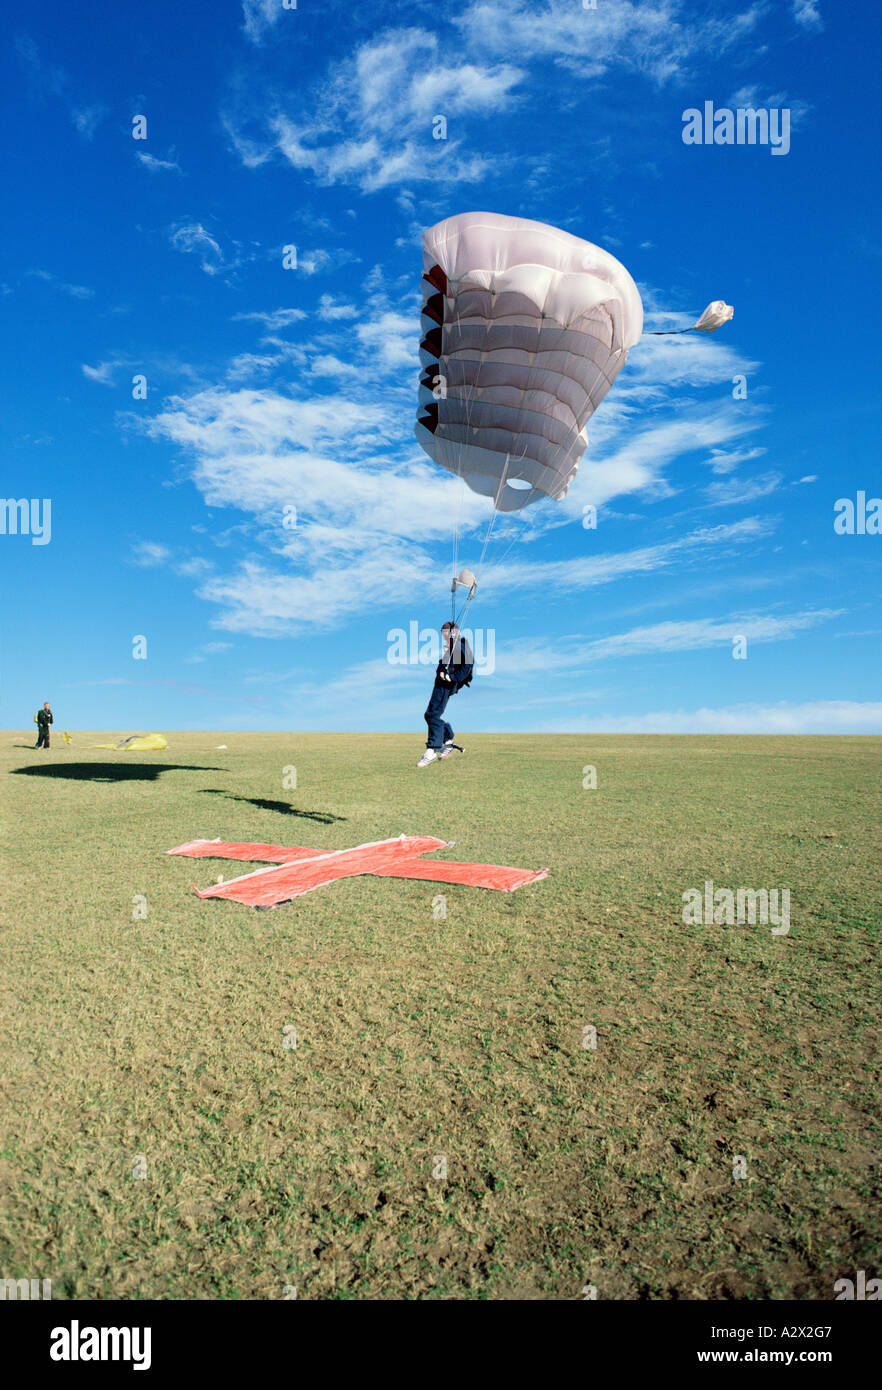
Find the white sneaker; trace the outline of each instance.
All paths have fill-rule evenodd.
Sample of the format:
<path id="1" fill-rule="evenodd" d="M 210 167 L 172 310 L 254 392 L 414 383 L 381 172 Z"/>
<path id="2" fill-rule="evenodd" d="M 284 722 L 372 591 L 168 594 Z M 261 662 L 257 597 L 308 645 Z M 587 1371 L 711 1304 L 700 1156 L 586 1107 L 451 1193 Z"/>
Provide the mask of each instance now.
<path id="1" fill-rule="evenodd" d="M 445 742 L 439 757 L 443 759 L 450 757 L 454 751 L 464 752 L 463 746 L 457 745 L 452 739 Z"/>
<path id="2" fill-rule="evenodd" d="M 418 769 L 427 766 L 439 759 L 439 754 L 433 749 L 428 747 L 416 765 Z"/>

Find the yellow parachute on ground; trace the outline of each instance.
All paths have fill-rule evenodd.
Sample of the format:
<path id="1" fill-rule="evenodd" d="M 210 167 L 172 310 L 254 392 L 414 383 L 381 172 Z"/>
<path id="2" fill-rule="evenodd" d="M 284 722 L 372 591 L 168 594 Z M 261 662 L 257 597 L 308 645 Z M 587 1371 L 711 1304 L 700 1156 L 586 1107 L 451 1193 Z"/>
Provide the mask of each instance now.
<path id="1" fill-rule="evenodd" d="M 166 749 L 168 745 L 164 736 L 160 732 L 130 736 L 114 744 L 91 745 L 96 748 L 111 749 L 115 751 L 161 751 Z"/>

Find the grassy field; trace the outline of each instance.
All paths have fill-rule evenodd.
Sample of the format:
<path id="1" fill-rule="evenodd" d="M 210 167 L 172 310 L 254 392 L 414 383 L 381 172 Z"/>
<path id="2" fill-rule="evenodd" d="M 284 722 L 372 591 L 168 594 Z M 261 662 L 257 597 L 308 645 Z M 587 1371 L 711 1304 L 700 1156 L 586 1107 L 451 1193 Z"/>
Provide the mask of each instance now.
<path id="1" fill-rule="evenodd" d="M 89 750 L 94 734 L 35 752 L 30 734 L 2 733 L 3 874 L 0 1276 L 52 1278 L 54 1298 L 278 1299 L 294 1286 L 299 1298 L 579 1299 L 590 1282 L 601 1299 L 831 1298 L 835 1278 L 879 1271 L 878 972 L 882 739 L 476 736 L 463 757 L 417 772 L 420 738 L 400 735 L 170 734 L 167 752 L 129 755 Z M 165 858 L 162 851 L 197 836 L 340 848 L 403 833 L 433 834 L 457 843 L 436 857 L 549 869 L 549 878 L 513 894 L 366 877 L 339 882 L 270 912 L 196 897 L 190 889 L 244 871 L 227 862 Z M 683 926 L 682 894 L 709 879 L 719 886 L 791 889 L 791 931 L 775 936 L 768 926 Z M 282 789 L 287 765 L 297 767 L 297 790 Z M 432 916 L 436 893 L 446 895 L 447 919 Z M 583 788 L 585 765 L 597 767 L 597 789 Z"/>

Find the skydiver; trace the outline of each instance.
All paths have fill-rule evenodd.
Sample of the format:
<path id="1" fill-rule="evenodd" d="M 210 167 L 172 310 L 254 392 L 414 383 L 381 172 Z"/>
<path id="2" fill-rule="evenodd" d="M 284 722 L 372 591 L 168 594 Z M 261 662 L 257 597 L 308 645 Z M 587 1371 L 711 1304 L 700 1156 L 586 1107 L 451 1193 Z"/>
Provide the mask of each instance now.
<path id="1" fill-rule="evenodd" d="M 454 751 L 464 752 L 463 746 L 454 743 L 454 730 L 443 716 L 450 697 L 471 683 L 474 666 L 471 649 L 455 623 L 447 622 L 441 628 L 442 646 L 440 659 L 436 669 L 433 690 L 424 715 L 428 729 L 426 750 L 416 766 L 421 768 L 452 755 Z"/>
<path id="2" fill-rule="evenodd" d="M 49 750 L 50 744 L 50 726 L 54 721 L 49 702 L 45 701 L 42 709 L 38 710 L 34 720 L 38 726 L 38 738 L 35 748 L 44 747 Z"/>

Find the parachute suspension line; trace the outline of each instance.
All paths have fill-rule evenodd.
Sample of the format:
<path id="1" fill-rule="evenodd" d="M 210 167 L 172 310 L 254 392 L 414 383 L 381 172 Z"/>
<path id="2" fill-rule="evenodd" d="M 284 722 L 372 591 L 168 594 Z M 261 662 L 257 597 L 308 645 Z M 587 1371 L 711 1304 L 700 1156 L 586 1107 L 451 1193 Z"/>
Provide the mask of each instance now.
<path id="1" fill-rule="evenodd" d="M 513 520 L 511 524 L 496 541 L 496 545 L 487 562 L 487 569 L 499 562 L 500 553 L 507 540 L 509 542 L 504 553 L 507 554 L 522 532 L 517 523 Z M 506 456 L 506 461 L 500 481 L 500 485 L 494 500 L 494 510 L 488 530 L 479 564 L 479 571 L 484 562 L 484 558 L 491 536 L 497 513 L 496 509 L 505 483 L 511 457 L 510 451 Z M 537 336 L 536 347 L 530 354 L 534 366 L 539 349 L 542 327 L 541 321 L 536 330 Z M 523 402 L 528 389 L 524 386 L 521 390 L 521 401 Z M 527 447 L 526 442 L 520 458 L 526 457 Z"/>
<path id="2" fill-rule="evenodd" d="M 458 614 L 454 613 L 453 620 L 456 626 L 462 630 L 463 625 L 467 619 L 468 615 L 473 599 L 473 595 L 469 594 L 462 606 Z"/>
<path id="3" fill-rule="evenodd" d="M 497 506 L 505 483 L 511 457 L 510 453 L 507 453 L 504 467 L 500 478 L 500 482 L 494 500 L 493 508 L 477 569 L 477 574 L 480 574 L 489 542 L 494 528 L 497 515 Z"/>
<path id="4" fill-rule="evenodd" d="M 512 454 L 508 453 L 494 500 L 493 507 L 485 536 L 479 561 L 475 571 L 476 579 L 481 575 L 487 550 L 491 540 L 498 514 L 497 507 L 506 479 Z M 470 591 L 458 617 L 453 620 L 459 625 L 467 618 L 475 593 Z M 508 533 L 503 534 L 503 541 Z"/>
<path id="5" fill-rule="evenodd" d="M 458 562 L 459 540 L 462 500 L 465 489 L 462 461 L 465 448 L 467 444 L 467 440 L 457 449 L 457 476 L 459 480 L 453 539 L 453 562 L 452 569 L 454 580 L 458 574 Z M 487 355 L 486 350 L 480 354 L 474 385 L 470 390 L 466 384 L 464 391 L 466 410 L 466 432 L 470 429 L 473 408 L 478 399 L 480 377 Z M 456 613 L 456 583 L 454 582 L 451 592 L 451 601 L 452 621 L 458 624 L 460 620 Z M 484 328 L 485 339 L 484 344 L 485 350 L 489 340 L 493 318 L 489 318 Z M 467 613 L 475 594 L 470 593 L 460 613 Z M 463 320 L 459 317 L 455 321 L 461 329 Z"/>
<path id="6" fill-rule="evenodd" d="M 521 524 L 513 521 L 508 528 L 495 538 L 494 547 L 488 555 L 486 563 L 486 569 L 491 569 L 500 562 L 509 552 L 523 532 Z"/>
<path id="7" fill-rule="evenodd" d="M 514 546 L 523 535 L 524 531 L 521 527 L 515 524 L 508 533 L 504 533 L 500 545 L 492 558 L 488 563 L 488 567 L 492 565 L 501 566 L 504 561 L 508 556 Z M 510 539 L 503 550 L 501 547 L 510 534 Z"/>
<path id="8" fill-rule="evenodd" d="M 465 486 L 461 468 L 458 470 L 457 499 L 454 525 L 453 544 L 452 572 L 455 577 L 458 572 L 458 550 L 460 519 L 462 499 Z M 455 622 L 455 584 L 451 592 L 452 616 Z"/>

